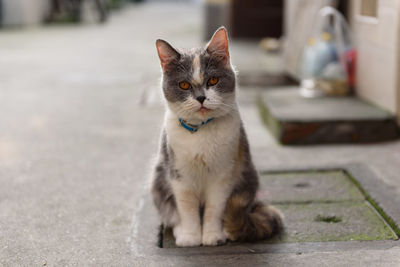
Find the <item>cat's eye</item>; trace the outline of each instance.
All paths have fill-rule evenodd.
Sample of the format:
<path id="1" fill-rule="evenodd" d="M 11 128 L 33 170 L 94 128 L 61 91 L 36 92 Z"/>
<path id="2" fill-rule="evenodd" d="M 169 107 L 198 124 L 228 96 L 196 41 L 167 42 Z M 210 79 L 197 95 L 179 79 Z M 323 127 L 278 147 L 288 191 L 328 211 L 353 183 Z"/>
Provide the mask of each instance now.
<path id="1" fill-rule="evenodd" d="M 179 87 L 184 90 L 185 90 L 189 89 L 191 85 L 190 84 L 190 83 L 186 81 L 181 81 L 183 82 L 179 82 Z"/>
<path id="2" fill-rule="evenodd" d="M 213 86 L 217 84 L 219 80 L 219 78 L 217 77 L 211 77 L 208 81 L 208 85 Z"/>

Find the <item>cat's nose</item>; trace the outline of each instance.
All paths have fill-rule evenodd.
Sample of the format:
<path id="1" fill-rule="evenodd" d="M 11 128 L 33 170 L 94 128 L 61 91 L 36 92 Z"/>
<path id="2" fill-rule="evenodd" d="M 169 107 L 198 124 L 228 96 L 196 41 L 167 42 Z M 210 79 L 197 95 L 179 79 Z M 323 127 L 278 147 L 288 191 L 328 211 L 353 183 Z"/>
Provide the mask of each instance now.
<path id="1" fill-rule="evenodd" d="M 196 98 L 202 105 L 203 103 L 206 98 L 205 96 L 199 96 Z"/>

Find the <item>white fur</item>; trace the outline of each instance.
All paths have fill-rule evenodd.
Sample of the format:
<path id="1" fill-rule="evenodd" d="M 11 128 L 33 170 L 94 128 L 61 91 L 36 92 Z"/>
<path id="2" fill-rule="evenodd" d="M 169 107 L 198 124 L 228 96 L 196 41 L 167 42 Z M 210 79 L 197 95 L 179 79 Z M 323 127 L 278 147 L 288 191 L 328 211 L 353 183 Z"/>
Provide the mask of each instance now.
<path id="1" fill-rule="evenodd" d="M 201 71 L 200 60 L 200 55 L 195 55 L 192 66 L 193 66 L 193 71 L 192 82 L 198 85 L 204 84 L 203 83 L 203 75 Z"/>
<path id="2" fill-rule="evenodd" d="M 240 119 L 236 104 L 232 104 L 230 113 L 218 118 L 203 126 L 195 133 L 189 132 L 179 124 L 177 115 L 169 110 L 166 115 L 166 127 L 168 142 L 174 154 L 175 166 L 182 178 L 172 180 L 172 188 L 177 201 L 178 212 L 180 217 L 179 223 L 175 227 L 174 233 L 177 240 L 177 245 L 184 246 L 196 246 L 200 242 L 204 245 L 216 245 L 218 241 L 225 241 L 226 237 L 223 233 L 222 224 L 222 218 L 226 203 L 234 183 L 233 178 L 235 157 L 237 153 L 239 139 Z M 202 233 L 198 212 L 200 204 L 205 205 L 204 219 Z M 184 192 L 193 192 L 193 196 L 185 196 Z"/>

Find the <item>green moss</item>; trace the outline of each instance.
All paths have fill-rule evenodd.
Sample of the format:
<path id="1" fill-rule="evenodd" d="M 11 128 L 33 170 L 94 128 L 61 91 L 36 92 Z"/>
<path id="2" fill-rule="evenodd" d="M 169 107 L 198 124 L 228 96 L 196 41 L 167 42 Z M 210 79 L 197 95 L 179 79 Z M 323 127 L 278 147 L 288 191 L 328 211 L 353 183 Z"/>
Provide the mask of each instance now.
<path id="1" fill-rule="evenodd" d="M 359 234 L 335 235 L 321 235 L 315 234 L 311 235 L 308 234 L 304 235 L 285 235 L 278 239 L 278 238 L 273 239 L 265 241 L 264 243 L 286 243 L 309 242 L 327 242 L 350 241 L 368 241 L 381 240 L 394 239 L 389 236 L 382 236 L 382 238 L 378 238 L 375 236 L 364 234 Z"/>
<path id="2" fill-rule="evenodd" d="M 400 236 L 400 228 L 394 221 L 391 217 L 387 215 L 379 205 L 370 195 L 361 185 L 350 173 L 346 172 L 346 173 L 349 178 L 365 197 L 366 199 L 373 207 L 386 222 L 393 230 L 396 234 L 398 239 Z"/>

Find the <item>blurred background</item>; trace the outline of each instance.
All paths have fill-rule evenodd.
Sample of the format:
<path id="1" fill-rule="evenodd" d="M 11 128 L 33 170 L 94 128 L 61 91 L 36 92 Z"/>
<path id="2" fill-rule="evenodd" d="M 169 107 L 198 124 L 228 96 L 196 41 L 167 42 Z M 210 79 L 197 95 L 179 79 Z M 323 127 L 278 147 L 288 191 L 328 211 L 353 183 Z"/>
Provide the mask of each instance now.
<path id="1" fill-rule="evenodd" d="M 400 87 L 399 72 L 400 5 L 397 0 L 179 0 L 0 0 L 0 265 L 56 262 L 62 265 L 75 262 L 108 263 L 118 255 L 118 261 L 128 262 L 132 227 L 141 196 L 147 193 L 148 179 L 163 119 L 164 105 L 159 84 L 160 68 L 154 41 L 161 37 L 177 47 L 192 47 L 204 45 L 219 26 L 225 25 L 229 30 L 232 62 L 238 70 L 239 91 L 238 96 L 242 117 L 248 133 L 255 163 L 259 170 L 284 170 L 292 168 L 331 166 L 360 163 L 372 170 L 380 180 L 400 194 L 398 124 L 400 116 Z"/>
<path id="2" fill-rule="evenodd" d="M 0 25 L 3 30 L 3 37 L 11 32 L 34 38 L 45 32 L 52 32 L 75 29 L 79 32 L 91 28 L 93 32 L 106 31 L 115 25 L 112 19 L 123 20 L 123 15 L 146 6 L 152 5 L 154 9 L 164 6 L 174 6 L 191 5 L 197 7 L 184 14 L 173 8 L 165 10 L 175 22 L 187 16 L 193 17 L 192 24 L 188 24 L 196 38 L 193 43 L 205 42 L 220 25 L 225 25 L 229 30 L 231 38 L 239 41 L 236 50 L 240 50 L 240 41 L 247 40 L 260 43 L 255 49 L 246 49 L 249 54 L 245 57 L 240 55 L 236 59 L 239 68 L 241 63 L 247 61 L 248 65 L 241 81 L 246 84 L 261 85 L 269 79 L 270 83 L 288 82 L 289 78 L 299 83 L 305 79 L 323 75 L 325 79 L 347 80 L 341 92 L 333 92 L 333 94 L 354 94 L 389 111 L 397 116 L 399 113 L 397 92 L 399 88 L 397 78 L 398 53 L 397 49 L 398 37 L 398 5 L 396 1 L 361 0 L 346 1 L 334 0 L 312 1 L 291 1 L 190 0 L 170 1 L 141 0 L 0 0 Z M 131 35 L 137 35 L 137 41 L 142 41 L 133 28 L 138 27 L 142 31 L 147 30 L 149 37 L 169 36 L 162 29 L 164 23 L 156 17 L 130 25 L 132 29 Z M 324 20 L 317 17 L 330 16 L 317 13 L 325 6 L 331 6 L 337 8 L 341 21 L 339 27 L 332 20 L 337 14 Z M 343 66 L 333 64 L 324 73 L 324 60 L 329 62 L 329 49 L 340 56 L 338 61 L 351 61 Z M 324 87 L 322 91 L 334 90 L 325 84 L 316 81 L 318 87 Z M 126 18 L 125 25 L 111 31 L 116 32 L 134 20 L 133 15 L 131 19 Z M 88 36 L 82 45 L 87 46 L 90 42 Z M 315 71 L 314 67 L 322 70 L 322 74 Z M 307 82 L 301 87 L 310 87 Z M 286 76 L 273 75 L 278 73 Z M 266 60 L 268 52 L 270 57 Z"/>

